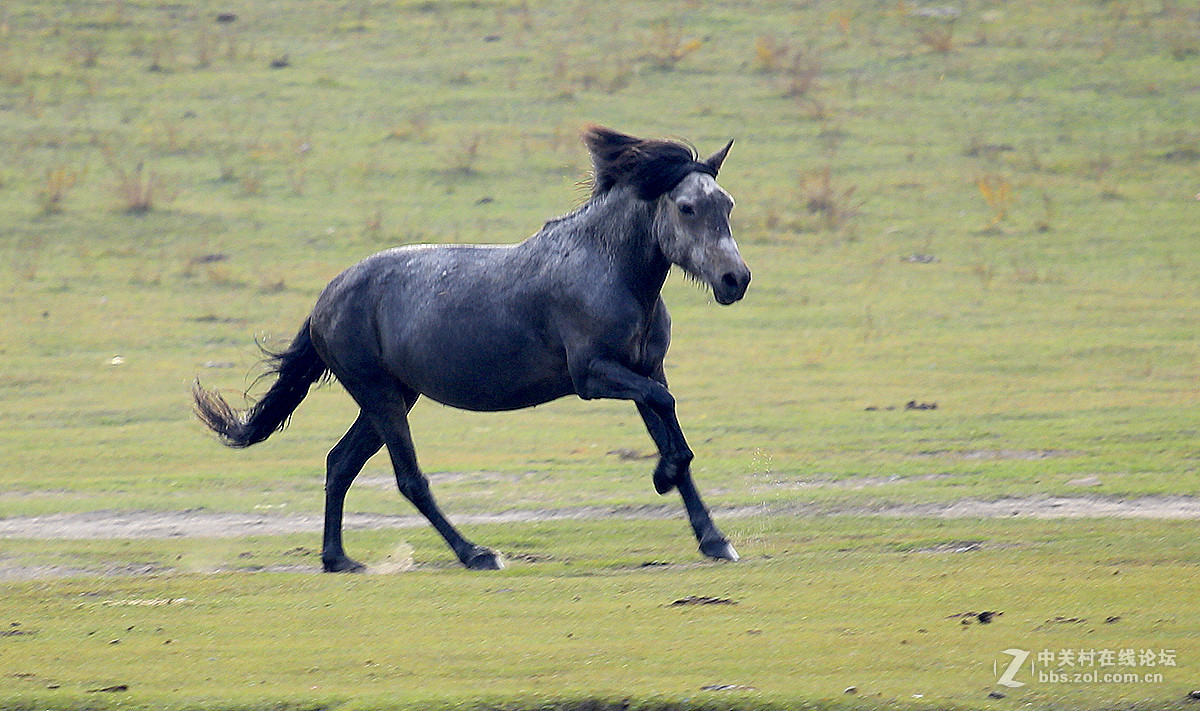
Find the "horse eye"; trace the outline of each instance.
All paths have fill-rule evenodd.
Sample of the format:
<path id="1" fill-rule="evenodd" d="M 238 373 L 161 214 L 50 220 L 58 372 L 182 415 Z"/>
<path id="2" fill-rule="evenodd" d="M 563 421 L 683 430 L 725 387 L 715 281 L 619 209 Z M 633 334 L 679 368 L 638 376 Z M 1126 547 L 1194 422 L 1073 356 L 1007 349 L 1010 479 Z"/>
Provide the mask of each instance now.
<path id="1" fill-rule="evenodd" d="M 695 211 L 693 207 L 689 204 L 681 204 L 677 207 L 681 213 L 685 215 L 693 215 Z"/>

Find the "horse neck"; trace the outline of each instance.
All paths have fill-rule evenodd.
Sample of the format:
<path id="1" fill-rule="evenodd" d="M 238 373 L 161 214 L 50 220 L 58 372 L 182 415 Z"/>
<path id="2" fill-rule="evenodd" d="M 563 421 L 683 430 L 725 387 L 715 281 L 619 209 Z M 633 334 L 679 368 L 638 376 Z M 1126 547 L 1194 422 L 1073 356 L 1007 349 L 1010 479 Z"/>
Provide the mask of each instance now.
<path id="1" fill-rule="evenodd" d="M 617 188 L 594 199 L 571 216 L 573 222 L 564 233 L 579 248 L 595 251 L 612 269 L 612 274 L 629 288 L 638 299 L 648 305 L 656 304 L 671 265 L 662 252 L 654 235 L 654 204 L 637 198 L 628 190 Z"/>

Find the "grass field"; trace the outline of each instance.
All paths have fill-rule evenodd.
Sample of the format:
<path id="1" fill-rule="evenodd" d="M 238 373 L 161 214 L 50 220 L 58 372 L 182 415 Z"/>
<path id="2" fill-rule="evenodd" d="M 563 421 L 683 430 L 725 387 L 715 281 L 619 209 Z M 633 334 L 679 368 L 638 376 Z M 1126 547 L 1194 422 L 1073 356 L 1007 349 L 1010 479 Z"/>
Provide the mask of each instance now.
<path id="1" fill-rule="evenodd" d="M 749 553 L 737 566 L 700 563 L 687 551 L 664 552 L 662 541 L 685 535 L 679 523 L 641 523 L 631 528 L 595 522 L 481 529 L 480 533 L 509 553 L 511 568 L 491 576 L 461 571 L 433 534 L 418 529 L 398 548 L 395 533 L 356 537 L 373 560 L 391 559 L 401 570 L 411 557 L 428 562 L 403 574 L 319 576 L 308 538 L 61 544 L 41 552 L 48 559 L 135 561 L 147 570 L 194 571 L 113 577 L 50 578 L 6 587 L 6 695 L 17 708 L 108 705 L 259 708 L 286 701 L 306 707 L 438 707 L 492 701 L 540 706 L 548 699 L 583 699 L 690 707 L 1002 708 L 1032 704 L 1035 708 L 1175 707 L 1190 692 L 1198 646 L 1191 622 L 1199 611 L 1194 595 L 1163 595 L 1193 573 L 1198 561 L 1192 523 L 1105 523 L 1101 543 L 1091 528 L 1062 522 L 879 520 L 794 520 L 775 517 L 735 522 L 730 528 Z M 1161 674 L 1163 680 L 1143 683 L 1039 683 L 1027 666 L 1016 678 L 1025 688 L 997 687 L 994 663 L 1003 669 L 1013 648 L 1058 654 L 1062 649 L 1171 652 L 1173 666 L 1081 666 L 1069 672 Z M 222 555 L 235 563 L 221 572 L 203 572 Z M 997 614 L 985 625 L 976 616 L 987 610 Z"/>
<path id="2" fill-rule="evenodd" d="M 349 552 L 396 575 L 315 576 L 317 535 L 66 540 L 46 535 L 0 538 L 0 698 L 15 708 L 511 705 L 627 700 L 634 705 L 1086 709 L 1176 706 L 1198 682 L 1195 520 L 871 516 L 970 501 L 1191 502 L 1200 484 L 1200 255 L 1200 16 L 1190 2 L 1138 0 L 1035 2 L 486 2 L 16 2 L 0 5 L 0 388 L 0 518 L 107 512 L 230 512 L 280 516 L 318 513 L 323 456 L 355 414 L 337 385 L 314 392 L 285 433 L 243 453 L 221 449 L 191 417 L 187 392 L 196 375 L 236 397 L 257 375 L 255 339 L 289 339 L 327 280 L 368 253 L 404 242 L 515 242 L 581 202 L 588 164 L 576 134 L 589 121 L 639 134 L 688 138 L 705 154 L 737 138 L 720 180 L 737 200 L 733 228 L 755 277 L 746 300 L 727 309 L 675 276 L 665 289 L 676 331 L 667 367 L 702 489 L 719 512 L 756 511 L 723 522 L 746 559 L 735 567 L 700 563 L 682 521 L 631 517 L 470 526 L 471 536 L 510 555 L 511 568 L 495 576 L 461 572 L 426 529 L 351 531 Z M 658 506 L 649 483 L 651 444 L 628 403 L 562 401 L 523 412 L 483 416 L 421 403 L 412 415 L 419 455 L 447 512 L 459 515 Z M 1176 663 L 1155 683 L 1034 683 L 1011 689 L 995 685 L 1007 650 L 1174 650 Z M 381 457 L 370 462 L 347 507 L 363 514 L 406 514 Z M 690 595 L 729 598 L 735 605 L 670 605 Z M 1004 611 L 986 626 L 952 614 Z"/>

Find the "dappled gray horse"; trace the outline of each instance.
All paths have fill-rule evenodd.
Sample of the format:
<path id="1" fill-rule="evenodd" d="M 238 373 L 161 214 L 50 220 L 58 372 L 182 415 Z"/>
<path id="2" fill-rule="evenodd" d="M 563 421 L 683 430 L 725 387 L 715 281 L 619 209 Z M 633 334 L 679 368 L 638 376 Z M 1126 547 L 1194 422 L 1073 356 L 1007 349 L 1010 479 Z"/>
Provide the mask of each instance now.
<path id="1" fill-rule="evenodd" d="M 386 444 L 400 491 L 429 520 L 468 569 L 502 568 L 499 554 L 465 539 L 440 511 L 419 468 L 406 415 L 422 394 L 449 406 L 478 411 L 499 411 L 534 406 L 566 395 L 633 400 L 660 454 L 652 481 L 660 495 L 678 489 L 702 553 L 715 559 L 738 560 L 734 549 L 714 525 L 690 475 L 692 453 L 677 420 L 663 365 L 670 338 L 670 319 L 660 292 L 672 264 L 711 288 L 716 301 L 727 306 L 742 298 L 752 277 L 729 230 L 732 197 L 714 180 L 733 142 L 702 162 L 689 147 L 673 141 L 641 139 L 593 126 L 583 134 L 594 165 L 591 199 L 570 214 L 550 221 L 538 233 L 518 244 L 498 246 L 412 245 L 379 252 L 342 273 L 327 286 L 289 348 L 267 356 L 277 380 L 249 410 L 235 410 L 218 394 L 196 384 L 193 392 L 197 416 L 230 447 L 249 447 L 283 428 L 314 382 L 332 374 L 361 408 L 356 421 L 328 454 L 322 560 L 325 571 L 355 571 L 364 566 L 345 555 L 341 530 L 345 493 L 367 460 Z"/>

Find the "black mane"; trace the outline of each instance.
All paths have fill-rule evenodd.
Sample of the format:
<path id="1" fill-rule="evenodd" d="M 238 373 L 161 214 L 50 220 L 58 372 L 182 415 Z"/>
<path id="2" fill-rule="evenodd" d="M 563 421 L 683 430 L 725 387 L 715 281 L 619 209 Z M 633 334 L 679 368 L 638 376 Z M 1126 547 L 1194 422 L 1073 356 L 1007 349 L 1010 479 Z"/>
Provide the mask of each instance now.
<path id="1" fill-rule="evenodd" d="M 696 153 L 691 147 L 676 141 L 637 138 L 600 126 L 591 126 L 583 133 L 583 139 L 591 154 L 593 165 L 592 198 L 597 197 L 620 185 L 632 186 L 641 200 L 653 200 L 672 189 L 691 172 L 701 172 L 716 177 L 717 169 L 707 163 L 698 161 Z"/>

